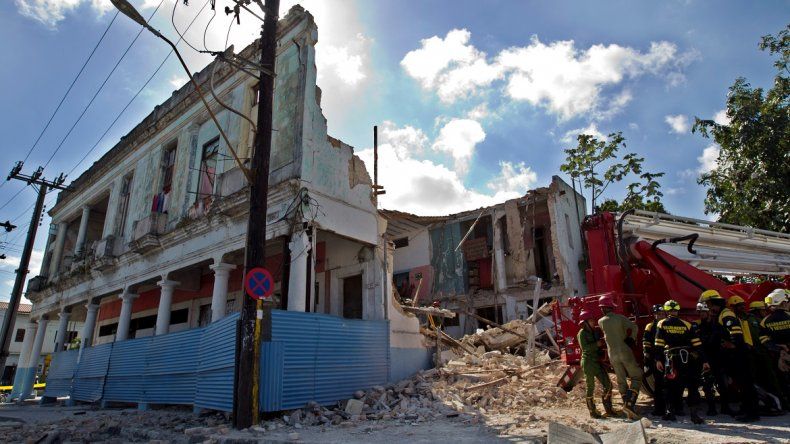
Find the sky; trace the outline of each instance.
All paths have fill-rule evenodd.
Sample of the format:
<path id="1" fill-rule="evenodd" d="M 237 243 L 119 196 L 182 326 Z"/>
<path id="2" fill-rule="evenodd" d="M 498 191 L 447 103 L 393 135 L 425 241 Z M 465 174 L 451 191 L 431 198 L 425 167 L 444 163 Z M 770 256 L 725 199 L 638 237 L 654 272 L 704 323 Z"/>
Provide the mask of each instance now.
<path id="1" fill-rule="evenodd" d="M 726 123 L 725 103 L 728 87 L 741 75 L 755 86 L 770 87 L 774 72 L 770 56 L 757 48 L 760 36 L 781 31 L 790 16 L 787 1 L 748 2 L 683 0 L 649 1 L 397 1 L 309 0 L 299 3 L 314 15 L 319 31 L 316 57 L 323 109 L 331 135 L 350 144 L 369 166 L 372 161 L 373 125 L 379 125 L 380 181 L 387 191 L 379 206 L 426 215 L 446 214 L 488 205 L 524 194 L 528 189 L 548 185 L 558 170 L 579 132 L 602 138 L 621 130 L 626 140 L 626 150 L 643 156 L 646 170 L 666 173 L 661 180 L 665 207 L 674 214 L 715 220 L 704 212 L 704 188 L 695 182 L 700 173 L 715 168 L 718 146 L 690 130 L 695 117 Z M 0 131 L 4 136 L 0 173 L 9 172 L 16 161 L 26 159 L 23 173 L 45 165 L 43 176 L 50 179 L 65 172 L 72 181 L 188 79 L 164 43 L 142 29 L 123 15 L 117 16 L 109 0 L 14 0 L 0 2 L 0 44 L 4 55 L 0 78 Z M 177 29 L 195 49 L 221 50 L 232 43 L 238 52 L 258 35 L 260 22 L 249 14 L 242 14 L 240 26 L 222 11 L 232 0 L 217 0 L 214 14 L 208 1 L 130 0 L 156 28 L 178 41 Z M 0 184 L 0 219 L 19 225 L 12 233 L 0 233 L 0 288 L 0 301 L 9 297 L 37 192 L 17 180 Z M 39 270 L 50 222 L 45 214 L 39 227 L 30 268 L 32 278 Z M 178 46 L 194 73 L 212 59 L 181 42 Z M 612 186 L 604 197 L 623 198 L 625 186 Z M 297 2 L 282 0 L 281 17 Z M 45 203 L 51 208 L 57 196 L 51 192 Z"/>

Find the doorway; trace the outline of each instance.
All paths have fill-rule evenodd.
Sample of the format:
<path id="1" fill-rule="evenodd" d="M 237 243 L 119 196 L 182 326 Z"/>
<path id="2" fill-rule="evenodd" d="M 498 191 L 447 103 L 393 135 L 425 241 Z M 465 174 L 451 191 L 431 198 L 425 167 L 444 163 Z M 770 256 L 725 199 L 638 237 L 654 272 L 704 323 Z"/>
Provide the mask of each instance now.
<path id="1" fill-rule="evenodd" d="M 343 279 L 343 317 L 351 319 L 362 319 L 362 275 L 358 274 Z"/>

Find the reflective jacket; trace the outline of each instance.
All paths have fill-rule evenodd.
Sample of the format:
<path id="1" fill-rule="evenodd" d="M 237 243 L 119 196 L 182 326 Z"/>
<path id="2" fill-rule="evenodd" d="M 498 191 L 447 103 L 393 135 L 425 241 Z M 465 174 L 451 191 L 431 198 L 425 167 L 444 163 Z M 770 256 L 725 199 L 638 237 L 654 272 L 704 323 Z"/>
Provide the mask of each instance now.
<path id="1" fill-rule="evenodd" d="M 774 310 L 760 322 L 761 329 L 760 342 L 764 344 L 777 345 L 790 345 L 790 314 L 784 310 Z"/>
<path id="2" fill-rule="evenodd" d="M 723 308 L 718 317 L 718 324 L 723 327 L 722 332 L 722 340 L 725 344 L 725 348 L 734 348 L 731 346 L 727 347 L 726 344 L 728 342 L 736 346 L 740 346 L 744 345 L 744 339 L 742 325 L 740 320 L 730 308 Z"/>
<path id="3" fill-rule="evenodd" d="M 655 345 L 656 349 L 673 350 L 673 349 L 684 348 L 692 349 L 702 357 L 704 353 L 699 335 L 698 330 L 693 324 L 675 316 L 669 316 L 658 323 L 656 332 Z"/>

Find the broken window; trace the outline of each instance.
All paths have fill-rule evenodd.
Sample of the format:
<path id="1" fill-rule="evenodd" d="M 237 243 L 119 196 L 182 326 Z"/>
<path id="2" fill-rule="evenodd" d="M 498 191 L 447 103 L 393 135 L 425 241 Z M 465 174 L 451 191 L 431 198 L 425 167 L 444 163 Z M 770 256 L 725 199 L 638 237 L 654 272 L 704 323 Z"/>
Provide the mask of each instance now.
<path id="1" fill-rule="evenodd" d="M 200 170 L 200 177 L 198 191 L 198 195 L 199 199 L 208 199 L 213 195 L 216 176 L 216 170 L 219 151 L 219 138 L 218 136 L 203 145 Z"/>
<path id="2" fill-rule="evenodd" d="M 163 154 L 162 167 L 162 174 L 161 172 L 162 182 L 160 192 L 154 196 L 154 200 L 152 206 L 152 212 L 161 213 L 167 213 L 169 202 L 169 195 L 172 188 L 172 181 L 173 179 L 176 154 L 177 141 L 174 141 L 166 147 Z"/>
<path id="3" fill-rule="evenodd" d="M 127 219 L 129 203 L 131 195 L 131 189 L 133 176 L 133 172 L 123 178 L 119 195 L 118 211 L 118 215 L 116 227 L 116 234 L 118 238 L 123 238 L 125 234 L 125 228 Z"/>
<path id="4" fill-rule="evenodd" d="M 409 238 L 407 237 L 397 239 L 393 240 L 394 248 L 396 249 L 406 247 L 409 245 Z"/>

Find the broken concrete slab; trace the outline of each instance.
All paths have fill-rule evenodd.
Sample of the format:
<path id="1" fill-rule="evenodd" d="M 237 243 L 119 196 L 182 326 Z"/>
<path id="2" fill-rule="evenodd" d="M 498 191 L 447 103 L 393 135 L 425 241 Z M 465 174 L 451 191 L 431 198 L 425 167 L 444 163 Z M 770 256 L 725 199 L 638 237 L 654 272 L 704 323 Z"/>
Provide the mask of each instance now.
<path id="1" fill-rule="evenodd" d="M 593 435 L 587 432 L 555 422 L 549 422 L 547 444 L 600 444 L 600 440 Z M 629 441 L 620 441 L 623 443 L 627 443 Z"/>
<path id="2" fill-rule="evenodd" d="M 628 424 L 624 427 L 608 433 L 601 435 L 602 444 L 618 444 L 622 443 L 637 444 L 648 444 L 648 439 L 642 421 L 635 421 Z"/>

